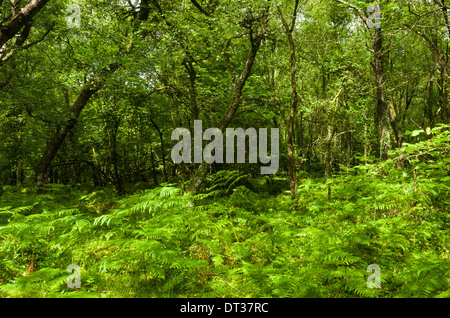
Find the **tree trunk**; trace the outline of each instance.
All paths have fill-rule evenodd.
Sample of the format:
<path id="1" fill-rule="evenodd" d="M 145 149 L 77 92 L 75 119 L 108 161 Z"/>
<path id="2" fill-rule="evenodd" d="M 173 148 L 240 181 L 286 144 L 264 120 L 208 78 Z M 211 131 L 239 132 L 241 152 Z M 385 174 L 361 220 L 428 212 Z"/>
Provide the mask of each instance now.
<path id="1" fill-rule="evenodd" d="M 331 115 L 327 125 L 327 136 L 325 139 L 325 154 L 324 158 L 325 174 L 325 182 L 332 177 L 333 172 L 332 169 L 333 156 L 331 147 L 333 139 L 335 135 L 335 107 L 337 100 L 343 89 L 341 89 L 335 96 L 331 102 L 330 101 Z M 331 200 L 331 184 L 327 183 L 327 196 L 328 200 Z"/>
<path id="2" fill-rule="evenodd" d="M 290 26 L 287 23 L 282 14 L 281 10 L 278 6 L 277 8 L 280 18 L 285 29 L 285 33 L 288 40 L 290 51 L 290 66 L 291 68 L 290 73 L 292 99 L 288 122 L 287 135 L 288 161 L 288 176 L 291 196 L 291 200 L 294 201 L 296 197 L 295 170 L 293 137 L 294 131 L 294 126 L 298 102 L 296 67 L 296 54 L 295 45 L 292 33 L 295 25 L 299 1 L 296 0 L 292 20 Z M 295 210 L 295 204 L 292 205 L 292 210 Z"/>
<path id="3" fill-rule="evenodd" d="M 327 136 L 325 140 L 325 155 L 324 159 L 325 171 L 325 183 L 326 183 L 328 179 L 332 178 L 332 161 L 331 144 L 334 133 L 333 131 L 333 127 L 330 123 L 327 128 Z M 327 183 L 327 199 L 331 201 L 331 185 Z"/>
<path id="4" fill-rule="evenodd" d="M 383 41 L 381 25 L 374 25 L 366 16 L 363 11 L 353 4 L 343 0 L 334 0 L 340 3 L 344 4 L 356 11 L 365 24 L 368 29 L 374 28 L 373 35 L 373 50 L 374 58 L 373 67 L 375 75 L 376 97 L 375 126 L 379 126 L 379 141 L 380 157 L 382 160 L 386 160 L 390 145 L 389 114 L 389 110 L 386 106 L 385 99 L 385 88 L 383 64 L 384 53 L 383 52 Z"/>
<path id="5" fill-rule="evenodd" d="M 161 152 L 163 168 L 163 176 L 166 183 L 168 180 L 167 172 L 166 168 L 165 155 L 165 146 L 164 141 L 163 134 L 161 130 L 154 120 L 151 117 L 150 120 L 157 131 L 160 139 L 161 148 Z"/>
<path id="6" fill-rule="evenodd" d="M 53 136 L 47 144 L 46 148 L 40 160 L 35 168 L 35 180 L 37 187 L 45 183 L 46 179 L 45 175 L 51 163 L 64 141 L 67 135 L 75 125 L 80 114 L 88 102 L 91 96 L 100 89 L 101 83 L 101 77 L 96 77 L 82 89 L 77 99 L 70 110 L 69 115 L 69 119 L 64 123 L 59 126 Z M 108 71 L 103 70 L 102 75 L 113 72 L 119 68 L 118 63 L 113 65 L 110 65 Z"/>
<path id="7" fill-rule="evenodd" d="M 69 131 L 73 128 L 76 123 L 78 116 L 89 100 L 90 97 L 99 89 L 90 84 L 83 89 L 78 98 L 74 104 L 71 110 L 69 115 L 69 119 L 64 123 L 58 127 L 55 133 L 52 138 L 48 143 L 43 155 L 40 160 L 35 169 L 35 180 L 37 185 L 39 186 L 45 183 L 45 175 L 50 164 L 56 155 Z"/>
<path id="8" fill-rule="evenodd" d="M 197 73 L 192 60 L 188 60 L 190 61 L 184 63 L 185 69 L 187 70 L 189 77 L 189 100 L 191 108 L 191 119 L 192 123 L 199 118 L 199 112 L 197 102 L 197 96 L 195 82 L 197 77 Z"/>
<path id="9" fill-rule="evenodd" d="M 262 33 L 253 36 L 253 31 L 250 29 L 249 39 L 250 37 L 250 49 L 243 69 L 239 77 L 236 76 L 233 66 L 226 52 L 224 52 L 223 56 L 228 65 L 233 81 L 233 98 L 230 106 L 218 124 L 218 128 L 223 132 L 228 126 L 233 119 L 241 102 L 242 90 L 251 72 L 263 35 Z M 190 193 L 198 193 L 209 169 L 209 164 L 203 161 L 199 166 L 195 174 L 191 179 L 191 183 L 189 189 Z"/>
<path id="10" fill-rule="evenodd" d="M 380 157 L 383 161 L 387 159 L 387 155 L 390 148 L 389 111 L 386 106 L 385 99 L 385 88 L 383 64 L 383 47 L 382 32 L 381 28 L 375 28 L 374 33 L 374 67 L 376 90 L 376 95 L 377 105 L 376 114 L 378 119 L 379 127 L 379 135 Z"/>
<path id="11" fill-rule="evenodd" d="M 154 156 L 153 149 L 150 143 L 150 155 L 152 170 L 152 174 L 154 183 L 157 187 L 158 183 L 158 182 L 156 170 Z"/>
<path id="12" fill-rule="evenodd" d="M 69 132 L 75 125 L 81 112 L 88 102 L 92 95 L 94 95 L 101 87 L 103 78 L 109 74 L 114 73 L 120 66 L 120 64 L 111 64 L 105 69 L 103 69 L 100 75 L 93 78 L 94 79 L 84 86 L 75 102 L 69 112 L 69 119 L 58 127 L 55 133 L 48 143 L 44 153 L 35 168 L 35 180 L 37 187 L 45 183 L 46 179 L 45 175 L 50 164 L 55 157 Z"/>
<path id="13" fill-rule="evenodd" d="M 114 126 L 112 130 L 112 156 L 113 170 L 114 176 L 113 181 L 114 179 L 114 185 L 119 195 L 123 194 L 123 190 L 124 190 L 121 176 L 119 172 L 119 161 L 117 149 L 117 137 L 118 129 L 120 124 L 120 120 L 119 119 L 115 119 Z"/>
<path id="14" fill-rule="evenodd" d="M 2 48 L 6 43 L 8 41 L 14 37 L 24 26 L 30 22 L 33 18 L 50 0 L 31 0 L 18 14 L 13 17 L 10 23 L 0 27 L 0 48 Z"/>
<path id="15" fill-rule="evenodd" d="M 399 117 L 396 111 L 392 99 L 389 104 L 390 123 L 393 131 L 394 143 L 396 148 L 401 148 L 403 141 L 403 133 L 401 129 L 399 124 L 398 117 Z"/>

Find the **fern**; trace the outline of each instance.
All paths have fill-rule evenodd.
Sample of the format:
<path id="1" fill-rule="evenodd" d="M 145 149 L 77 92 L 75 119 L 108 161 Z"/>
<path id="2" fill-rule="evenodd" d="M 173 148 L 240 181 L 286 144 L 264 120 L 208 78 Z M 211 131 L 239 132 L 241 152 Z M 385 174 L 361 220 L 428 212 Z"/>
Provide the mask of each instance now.
<path id="1" fill-rule="evenodd" d="M 439 170 L 448 168 L 419 155 L 424 164 L 416 174 L 405 174 L 395 166 L 397 161 L 360 166 L 333 179 L 332 200 L 327 200 L 327 187 L 322 180 L 303 180 L 297 189 L 298 211 L 292 212 L 289 194 L 257 193 L 246 187 L 246 176 L 233 171 L 220 172 L 211 178 L 207 193 L 193 197 L 171 183 L 123 197 L 117 197 L 105 190 L 87 194 L 74 192 L 70 201 L 63 192 L 17 194 L 6 192 L 7 201 L 0 202 L 0 288 L 3 297 L 187 297 L 195 295 L 213 297 L 447 297 L 450 277 L 448 265 L 448 181 Z M 64 282 L 68 275 L 64 269 L 70 264 L 78 264 L 83 268 L 81 289 L 69 290 Z M 369 264 L 378 264 L 381 269 L 381 289 L 369 289 L 366 282 L 368 274 L 365 270 Z M 408 145 L 401 152 L 409 164 L 425 145 Z M 445 151 L 445 141 L 430 141 Z"/>

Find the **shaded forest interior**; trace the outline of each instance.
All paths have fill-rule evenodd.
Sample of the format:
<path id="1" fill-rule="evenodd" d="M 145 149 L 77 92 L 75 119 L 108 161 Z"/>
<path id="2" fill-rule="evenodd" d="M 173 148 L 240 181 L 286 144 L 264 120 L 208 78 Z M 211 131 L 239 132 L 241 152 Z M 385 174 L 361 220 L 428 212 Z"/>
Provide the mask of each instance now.
<path id="1" fill-rule="evenodd" d="M 446 1 L 262 0 L 174 0 L 91 1 L 45 0 L 0 2 L 0 296 L 61 297 L 176 297 L 180 296 L 237 297 L 450 297 L 449 280 L 450 120 L 449 5 Z M 279 167 L 275 174 L 261 174 L 262 163 L 250 163 L 250 140 L 245 138 L 245 163 L 195 161 L 173 163 L 174 129 L 184 127 L 194 136 L 195 122 L 202 121 L 203 130 L 214 127 L 225 134 L 227 128 L 279 130 Z M 82 269 L 82 288 L 68 289 L 66 267 L 78 263 Z M 366 287 L 367 265 L 378 264 L 382 272 L 381 288 Z M 210 143 L 204 136 L 202 148 Z"/>

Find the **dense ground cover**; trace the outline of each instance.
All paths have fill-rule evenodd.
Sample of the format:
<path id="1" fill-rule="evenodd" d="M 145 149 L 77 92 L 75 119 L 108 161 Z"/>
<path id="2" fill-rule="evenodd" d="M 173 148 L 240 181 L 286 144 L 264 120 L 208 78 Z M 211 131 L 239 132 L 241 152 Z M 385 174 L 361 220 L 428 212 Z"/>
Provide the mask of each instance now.
<path id="1" fill-rule="evenodd" d="M 151 189 L 136 189 L 134 194 L 118 196 L 107 189 L 89 192 L 63 185 L 48 185 L 43 189 L 5 187 L 0 204 L 0 293 L 4 297 L 450 297 L 449 239 L 450 235 L 448 156 L 448 131 L 440 134 L 437 129 L 435 138 L 399 149 L 386 163 L 356 166 L 329 180 L 306 179 L 299 181 L 297 210 L 293 212 L 288 191 L 273 192 L 280 187 L 276 180 L 255 179 L 230 171 L 217 174 L 203 193 L 195 196 L 183 192 L 177 184 L 167 184 Z M 71 264 L 81 265 L 81 288 L 68 289 L 66 268 Z M 381 288 L 367 288 L 367 269 L 371 263 L 380 266 Z M 328 201 L 328 186 L 332 191 Z"/>

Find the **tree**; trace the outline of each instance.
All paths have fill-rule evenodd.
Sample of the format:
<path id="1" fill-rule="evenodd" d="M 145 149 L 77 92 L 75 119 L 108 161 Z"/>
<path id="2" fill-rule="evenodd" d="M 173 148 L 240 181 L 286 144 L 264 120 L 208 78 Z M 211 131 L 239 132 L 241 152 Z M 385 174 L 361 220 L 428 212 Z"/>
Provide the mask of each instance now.
<path id="1" fill-rule="evenodd" d="M 93 94 L 97 92 L 101 87 L 102 83 L 107 75 L 115 71 L 119 68 L 119 64 L 111 65 L 98 76 L 94 77 L 91 81 L 84 86 L 78 96 L 69 113 L 69 118 L 62 124 L 58 126 L 55 133 L 49 142 L 48 142 L 45 150 L 35 169 L 35 177 L 36 185 L 39 186 L 45 183 L 45 176 L 50 164 L 56 155 L 68 133 L 69 133 L 76 123 L 79 116 Z"/>
<path id="2" fill-rule="evenodd" d="M 385 84 L 385 80 L 383 64 L 385 59 L 385 52 L 383 48 L 383 34 L 380 22 L 374 23 L 368 19 L 362 9 L 359 8 L 355 5 L 349 2 L 341 0 L 335 0 L 341 3 L 356 11 L 368 29 L 372 30 L 373 44 L 373 68 L 375 80 L 376 94 L 376 101 L 375 124 L 379 126 L 379 136 L 380 158 L 386 161 L 388 152 L 390 148 L 389 110 L 386 106 L 385 97 L 385 93 L 386 89 Z M 379 5 L 370 5 L 371 12 L 380 12 L 381 10 Z"/>
<path id="3" fill-rule="evenodd" d="M 242 99 L 242 91 L 246 82 L 249 77 L 256 59 L 257 54 L 262 40 L 265 35 L 268 19 L 270 6 L 270 2 L 268 2 L 260 15 L 255 15 L 249 7 L 248 14 L 244 15 L 241 25 L 246 31 L 249 43 L 249 50 L 241 72 L 238 74 L 227 50 L 228 50 L 232 42 L 232 38 L 227 39 L 225 43 L 222 55 L 228 67 L 232 81 L 233 95 L 230 105 L 218 123 L 218 128 L 223 132 L 228 126 L 234 118 Z M 197 193 L 204 181 L 209 165 L 208 163 L 203 162 L 199 166 L 195 176 L 191 179 L 190 192 Z"/>
<path id="4" fill-rule="evenodd" d="M 297 17 L 297 12 L 299 4 L 299 0 L 296 0 L 292 16 L 292 19 L 289 24 L 285 19 L 279 6 L 277 6 L 278 13 L 283 25 L 290 49 L 290 70 L 292 98 L 291 106 L 289 114 L 287 138 L 288 156 L 288 177 L 290 185 L 291 196 L 291 200 L 294 201 L 296 196 L 295 194 L 296 190 L 295 178 L 294 176 L 295 172 L 293 134 L 294 136 L 294 124 L 297 112 L 297 107 L 299 100 L 297 89 L 297 80 L 296 57 L 296 47 L 293 36 L 293 33 Z M 293 210 L 295 210 L 295 206 L 293 204 Z"/>

